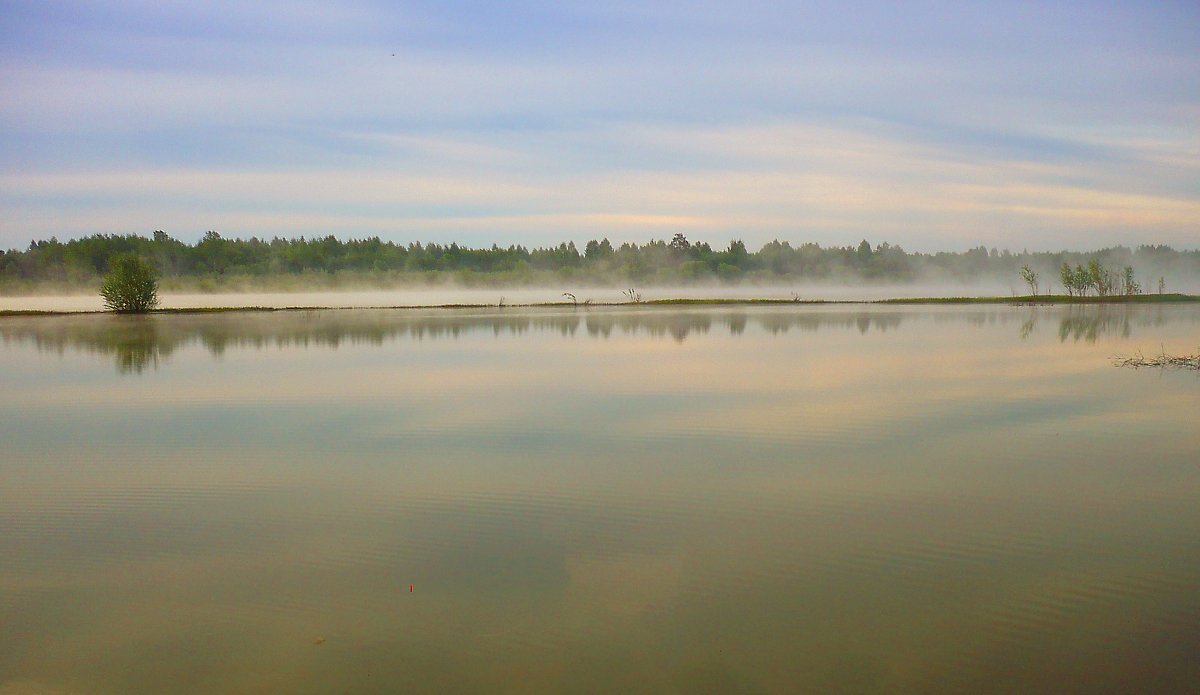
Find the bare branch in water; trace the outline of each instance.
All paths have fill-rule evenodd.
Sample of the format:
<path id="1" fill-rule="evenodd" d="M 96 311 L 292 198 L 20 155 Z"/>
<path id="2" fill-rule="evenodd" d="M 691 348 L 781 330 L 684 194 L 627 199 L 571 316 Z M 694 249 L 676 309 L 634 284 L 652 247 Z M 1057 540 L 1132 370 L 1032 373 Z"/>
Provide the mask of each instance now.
<path id="1" fill-rule="evenodd" d="M 1192 355 L 1167 355 L 1164 349 L 1159 355 L 1148 358 L 1140 352 L 1132 356 L 1112 358 L 1114 366 L 1137 368 L 1143 367 L 1174 368 L 1200 370 L 1200 354 Z"/>

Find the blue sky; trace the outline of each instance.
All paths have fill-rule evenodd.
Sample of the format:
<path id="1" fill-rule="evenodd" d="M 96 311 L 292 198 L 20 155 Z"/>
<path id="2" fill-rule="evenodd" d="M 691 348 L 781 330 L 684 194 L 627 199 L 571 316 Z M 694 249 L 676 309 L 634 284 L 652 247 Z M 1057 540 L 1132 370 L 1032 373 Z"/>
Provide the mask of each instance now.
<path id="1" fill-rule="evenodd" d="M 1181 248 L 1200 248 L 1200 2 L 602 2 L 239 2 L 0 0 L 0 248 L 23 248 L 33 239 L 162 230 L 191 242 L 211 228 L 227 236 L 378 236 L 390 240 L 539 245 L 596 238 L 642 242 L 679 233 L 720 246 L 740 237 L 753 249 L 774 238 L 831 245 L 889 241 L 911 250 L 958 250 L 981 245 L 1034 250 L 1165 243 Z"/>

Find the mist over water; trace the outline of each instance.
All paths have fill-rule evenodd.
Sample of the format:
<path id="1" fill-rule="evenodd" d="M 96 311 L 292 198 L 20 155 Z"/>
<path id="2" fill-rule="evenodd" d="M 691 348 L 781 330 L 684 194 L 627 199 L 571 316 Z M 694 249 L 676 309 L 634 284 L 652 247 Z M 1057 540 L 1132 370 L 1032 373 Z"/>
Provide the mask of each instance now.
<path id="1" fill-rule="evenodd" d="M 629 301 L 623 292 L 630 288 L 580 288 L 565 284 L 560 287 L 472 288 L 445 286 L 427 288 L 373 289 L 309 292 L 244 292 L 189 294 L 161 293 L 161 308 L 259 307 L 283 308 L 288 307 L 401 307 L 457 305 L 512 305 L 570 301 L 565 292 L 574 294 L 578 302 L 620 303 Z M 723 285 L 676 287 L 633 287 L 644 300 L 689 298 L 708 299 L 791 299 L 833 301 L 843 300 L 856 301 L 912 297 L 1009 296 L 1028 293 L 1014 283 L 982 282 L 975 284 L 801 285 L 787 286 Z M 60 296 L 0 296 L 0 310 L 83 311 L 102 311 L 104 303 L 97 294 Z"/>
<path id="2" fill-rule="evenodd" d="M 668 264 L 640 281 L 621 279 L 620 273 L 562 267 L 563 273 L 544 271 L 535 277 L 515 280 L 505 274 L 462 270 L 388 277 L 312 271 L 294 274 L 164 278 L 160 294 L 162 308 L 285 307 L 403 307 L 457 305 L 521 305 L 573 301 L 584 303 L 624 303 L 635 297 L 644 300 L 685 299 L 750 299 L 852 301 L 926 297 L 1000 297 L 1066 293 L 1057 260 L 1098 261 L 1121 292 L 1124 268 L 1131 269 L 1135 292 L 1200 294 L 1200 268 L 1195 251 L 1157 251 L 1151 246 L 1134 251 L 1116 246 L 1090 258 L 1077 252 L 999 255 L 980 248 L 963 255 L 917 257 L 909 273 L 888 275 L 885 269 L 858 268 L 859 276 L 845 268 L 806 277 L 825 279 L 809 283 L 795 270 L 791 276 L 761 268 L 731 280 L 679 280 L 678 269 Z M 47 291 L 46 295 L 12 294 L 0 297 L 0 310 L 98 311 L 104 308 L 97 292 L 56 293 L 56 283 L 6 285 L 6 292 Z M 1036 291 L 1023 280 L 1016 262 L 1027 257 L 1036 276 Z M 206 291 L 181 291 L 171 288 L 196 287 Z M 770 256 L 766 248 L 759 255 Z"/>

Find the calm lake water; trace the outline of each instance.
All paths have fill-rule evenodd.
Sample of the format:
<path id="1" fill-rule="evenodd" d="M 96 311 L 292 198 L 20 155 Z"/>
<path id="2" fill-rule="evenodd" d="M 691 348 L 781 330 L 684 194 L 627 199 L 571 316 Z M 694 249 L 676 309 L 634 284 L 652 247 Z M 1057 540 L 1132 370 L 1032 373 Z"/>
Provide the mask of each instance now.
<path id="1" fill-rule="evenodd" d="M 128 317 L 102 316 L 0 318 L 0 693 L 927 693 L 1195 693 L 1200 691 L 1200 380 L 1196 372 L 1116 369 L 1112 355 L 1200 350 L 1200 306 L 1150 307 L 789 307 L 690 309 L 627 307 L 585 310 L 357 310 Z"/>

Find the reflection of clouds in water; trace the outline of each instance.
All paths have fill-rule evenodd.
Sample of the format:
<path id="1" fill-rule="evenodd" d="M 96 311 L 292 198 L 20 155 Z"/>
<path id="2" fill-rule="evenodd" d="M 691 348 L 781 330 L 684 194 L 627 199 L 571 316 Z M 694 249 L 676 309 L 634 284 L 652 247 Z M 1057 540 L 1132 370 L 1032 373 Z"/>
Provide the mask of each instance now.
<path id="1" fill-rule="evenodd" d="M 567 570 L 570 580 L 564 600 L 567 609 L 579 616 L 619 618 L 623 621 L 640 618 L 650 613 L 666 611 L 672 607 L 679 597 L 681 581 L 685 568 L 684 556 L 677 548 L 663 553 L 611 553 L 577 554 L 567 558 Z"/>
<path id="2" fill-rule="evenodd" d="M 518 682 L 525 690 L 630 692 L 794 690 L 798 681 L 814 690 L 934 691 L 949 661 L 978 668 L 1063 643 L 1061 632 L 1004 631 L 1046 592 L 1107 621 L 1108 597 L 1141 599 L 1172 617 L 1191 604 L 1154 588 L 1195 586 L 1187 549 L 1193 522 L 1193 386 L 1130 390 L 1130 375 L 1111 375 L 1103 348 L 1059 342 L 1051 329 L 1019 341 L 1023 322 L 1039 317 L 1051 326 L 1072 313 L 1061 308 L 731 309 L 413 315 L 403 312 L 157 316 L 140 325 L 94 316 L 0 322 L 0 341 L 54 351 L 121 355 L 122 345 L 165 346 L 174 360 L 155 379 L 120 379 L 103 363 L 62 377 L 13 380 L 10 411 L 26 418 L 4 445 L 38 453 L 5 461 L 21 478 L 1 505 L 17 532 L 0 535 L 0 581 L 28 625 L 21 649 L 44 656 L 45 672 L 138 673 L 146 690 L 255 691 L 270 677 L 274 689 L 428 691 L 455 679 L 461 690 L 487 692 Z M 1176 334 L 1194 335 L 1195 308 L 1163 315 Z M 117 403 L 153 418 L 123 426 L 101 404 Z M 179 669 L 222 674 L 222 683 L 176 683 Z M 1115 620 L 1088 634 L 1125 636 L 1128 624 Z M 77 460 L 63 454 L 68 441 L 87 443 Z M 27 349 L 13 363 L 47 362 Z"/>

